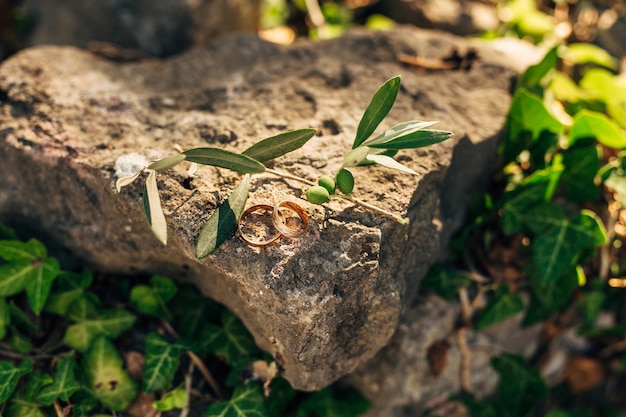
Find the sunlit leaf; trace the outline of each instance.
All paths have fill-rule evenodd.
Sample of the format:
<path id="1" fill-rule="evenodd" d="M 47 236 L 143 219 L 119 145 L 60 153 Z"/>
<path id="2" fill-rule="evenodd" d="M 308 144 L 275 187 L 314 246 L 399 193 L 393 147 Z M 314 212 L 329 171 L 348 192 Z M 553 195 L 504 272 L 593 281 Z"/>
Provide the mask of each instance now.
<path id="1" fill-rule="evenodd" d="M 30 359 L 23 359 L 16 367 L 12 362 L 6 361 L 0 361 L 0 404 L 3 404 L 13 393 L 19 381 L 22 376 L 31 372 L 33 368 L 32 363 Z"/>
<path id="2" fill-rule="evenodd" d="M 53 281 L 58 275 L 60 268 L 58 261 L 53 258 L 49 258 L 36 266 L 29 274 L 25 287 L 29 303 L 34 312 L 38 314 L 42 311 L 47 300 Z"/>
<path id="3" fill-rule="evenodd" d="M 374 132 L 376 128 L 389 112 L 394 103 L 400 88 L 401 80 L 399 75 L 386 81 L 374 94 L 360 121 L 352 148 L 353 149 L 357 148 Z"/>
<path id="4" fill-rule="evenodd" d="M 555 68 L 558 61 L 558 45 L 549 50 L 539 63 L 529 66 L 521 77 L 520 82 L 520 86 L 531 87 L 539 85 L 551 71 Z"/>
<path id="5" fill-rule="evenodd" d="M 547 395 L 547 389 L 538 371 L 527 365 L 523 357 L 516 355 L 505 353 L 491 359 L 492 365 L 499 374 L 498 392 L 500 416 L 515 417 L 522 417 L 527 415 L 537 403 L 542 398 Z"/>
<path id="6" fill-rule="evenodd" d="M 524 89 L 520 88 L 515 95 L 507 118 L 507 122 L 509 130 L 509 135 L 513 138 L 517 137 L 522 131 L 527 131 L 531 132 L 533 138 L 537 138 L 544 129 L 556 133 L 560 133 L 563 129 L 563 125 L 549 112 L 540 98 Z"/>
<path id="7" fill-rule="evenodd" d="M 573 124 L 570 131 L 570 145 L 576 143 L 579 139 L 594 138 L 604 145 L 611 148 L 620 149 L 626 148 L 626 135 L 617 124 L 602 113 L 594 112 L 587 110 L 583 110 L 575 115 Z"/>
<path id="8" fill-rule="evenodd" d="M 605 50 L 591 43 L 572 43 L 567 46 L 563 58 L 577 64 L 582 64 L 591 63 L 603 66 L 615 70 L 618 68 L 619 63 L 617 59 L 612 56 Z"/>
<path id="9" fill-rule="evenodd" d="M 162 411 L 169 411 L 175 409 L 182 409 L 187 404 L 188 400 L 188 395 L 183 385 L 169 392 L 165 393 L 161 399 L 153 403 L 153 407 L 157 410 Z"/>
<path id="10" fill-rule="evenodd" d="M 18 263 L 35 261 L 39 259 L 43 259 L 47 257 L 47 251 L 44 245 L 35 239 L 32 239 L 27 242 L 13 241 L 0 241 L 0 256 L 10 262 Z"/>
<path id="11" fill-rule="evenodd" d="M 290 131 L 266 138 L 258 142 L 241 153 L 260 162 L 265 162 L 273 159 L 298 149 L 308 142 L 316 133 L 316 129 L 309 128 Z"/>
<path id="12" fill-rule="evenodd" d="M 168 342 L 155 333 L 149 333 L 145 339 L 145 359 L 144 372 L 142 380 L 143 391 L 149 393 L 168 388 L 172 381 L 175 373 L 179 365 L 179 357 L 184 351 L 184 347 L 178 344 Z"/>
<path id="13" fill-rule="evenodd" d="M 177 165 L 182 162 L 186 159 L 186 155 L 182 153 L 178 153 L 180 154 L 171 155 L 167 157 L 163 158 L 152 163 L 147 166 L 147 169 L 156 171 L 165 170 Z"/>
<path id="14" fill-rule="evenodd" d="M 54 380 L 53 384 L 46 386 L 37 396 L 37 401 L 43 404 L 48 405 L 52 404 L 55 400 L 60 399 L 64 401 L 68 401 L 71 395 L 78 390 L 80 386 L 75 378 L 76 361 L 72 355 L 67 355 L 58 360 L 56 367 L 56 371 L 54 375 Z"/>
<path id="15" fill-rule="evenodd" d="M 385 155 L 380 155 L 370 154 L 366 156 L 367 160 L 371 161 L 388 168 L 397 170 L 401 172 L 413 175 L 418 175 L 418 173 L 396 161 L 396 160 L 390 157 Z"/>
<path id="16" fill-rule="evenodd" d="M 206 147 L 202 148 L 196 148 L 185 151 L 186 159 L 191 162 L 195 162 L 199 164 L 214 166 L 229 169 L 233 171 L 244 173 L 261 173 L 265 171 L 265 166 L 260 162 L 248 156 L 228 151 L 220 148 Z"/>
<path id="17" fill-rule="evenodd" d="M 89 390 L 104 406 L 115 411 L 122 411 L 126 409 L 137 393 L 136 383 L 132 380 L 128 374 L 123 368 L 123 362 L 114 344 L 105 337 L 101 335 L 95 339 L 84 356 L 81 364 Z"/>
<path id="18" fill-rule="evenodd" d="M 411 133 L 396 137 L 390 140 L 384 142 L 372 144 L 367 145 L 374 148 L 394 149 L 394 150 L 419 148 L 429 146 L 450 139 L 454 134 L 448 131 L 423 129 L 425 130 L 417 130 Z"/>
<path id="19" fill-rule="evenodd" d="M 167 223 L 162 209 L 157 185 L 156 172 L 151 170 L 149 173 L 145 183 L 144 192 L 144 196 L 147 200 L 147 209 L 146 214 L 152 231 L 159 241 L 165 245 L 167 244 Z"/>
<path id="20" fill-rule="evenodd" d="M 250 383 L 249 384 L 241 385 L 237 387 L 229 401 L 219 401 L 211 404 L 204 413 L 202 417 L 268 417 L 263 398 L 262 389 L 257 383 Z"/>
<path id="21" fill-rule="evenodd" d="M 69 326 L 66 331 L 64 339 L 65 343 L 81 352 L 85 351 L 96 336 L 103 335 L 113 338 L 118 336 L 133 325 L 136 319 L 134 315 L 123 309 L 112 309 L 110 310 L 105 310 L 96 317 L 89 319 L 85 319 Z"/>
<path id="22" fill-rule="evenodd" d="M 509 294 L 505 286 L 502 286 L 499 294 L 481 311 L 476 320 L 474 326 L 475 330 L 482 330 L 507 318 L 524 310 L 523 300 L 518 294 Z"/>
<path id="23" fill-rule="evenodd" d="M 248 196 L 250 184 L 250 176 L 246 175 L 237 187 L 233 191 L 226 201 L 220 204 L 210 216 L 202 228 L 199 234 L 196 249 L 196 258 L 203 258 L 214 252 L 223 242 L 231 236 L 237 225 L 239 219 L 244 210 Z"/>
<path id="24" fill-rule="evenodd" d="M 604 182 L 605 186 L 609 189 L 616 193 L 616 198 L 625 209 L 626 207 L 626 171 L 619 169 L 611 171 L 608 177 Z M 2 269 L 0 267 L 0 272 Z M 0 274 L 1 277 L 1 271 Z"/>
<path id="25" fill-rule="evenodd" d="M 137 285 L 132 288 L 130 295 L 130 300 L 137 311 L 145 315 L 168 319 L 170 318 L 170 314 L 167 308 L 166 303 L 175 295 L 177 288 L 173 282 L 167 278 L 159 276 L 153 276 L 150 281 L 151 286 L 145 285 Z"/>

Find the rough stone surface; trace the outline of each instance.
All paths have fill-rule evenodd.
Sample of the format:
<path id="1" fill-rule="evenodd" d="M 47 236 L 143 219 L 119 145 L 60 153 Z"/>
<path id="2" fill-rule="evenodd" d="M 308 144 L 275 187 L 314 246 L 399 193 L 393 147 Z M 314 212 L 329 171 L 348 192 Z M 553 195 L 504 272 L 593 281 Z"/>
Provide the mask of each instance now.
<path id="1" fill-rule="evenodd" d="M 260 0 L 101 0 L 95 1 L 73 0 L 25 0 L 21 6 L 21 11 L 36 23 L 28 41 L 30 45 L 50 44 L 86 47 L 92 41 L 108 42 L 125 48 L 136 49 L 150 55 L 162 57 L 180 53 L 193 44 L 201 44 L 218 36 L 238 31 L 254 31 L 258 27 Z"/>
<path id="2" fill-rule="evenodd" d="M 123 273 L 157 273 L 197 284 L 205 294 L 225 304 L 245 322 L 260 346 L 273 354 L 286 377 L 297 389 L 316 390 L 352 371 L 387 344 L 428 267 L 436 260 L 462 216 L 468 201 L 492 169 L 497 139 L 510 101 L 509 90 L 514 73 L 500 56 L 479 43 L 481 58 L 469 72 L 419 72 L 396 63 L 396 53 L 417 53 L 436 59 L 469 46 L 466 40 L 442 33 L 400 28 L 388 33 L 355 32 L 334 41 L 279 47 L 246 35 L 234 36 L 167 60 L 115 63 L 70 47 L 36 47 L 17 54 L 0 66 L 0 177 L 0 221 L 38 236 L 54 248 L 54 254 L 102 270 Z M 272 167 L 311 179 L 336 171 L 350 145 L 366 103 L 380 83 L 399 73 L 403 78 L 402 90 L 383 128 L 411 119 L 440 120 L 439 128 L 455 131 L 455 139 L 428 148 L 401 152 L 397 158 L 420 174 L 416 178 L 378 167 L 356 169 L 356 196 L 411 219 L 408 227 L 337 200 L 323 208 L 298 200 L 309 212 L 312 224 L 306 236 L 255 251 L 233 236 L 213 255 L 198 261 L 193 254 L 198 231 L 218 202 L 224 199 L 241 175 L 210 167 L 201 168 L 191 181 L 182 165 L 158 177 L 161 198 L 169 225 L 170 243 L 164 248 L 151 234 L 141 208 L 141 181 L 115 193 L 114 161 L 134 151 L 152 159 L 174 153 L 175 143 L 185 149 L 210 145 L 241 151 L 259 139 L 293 128 L 316 127 L 320 134 L 300 150 L 274 161 Z M 301 183 L 256 174 L 248 204 L 275 203 L 284 199 L 296 200 L 304 191 Z"/>
<path id="3" fill-rule="evenodd" d="M 372 407 L 365 417 L 406 417 L 420 415 L 428 408 L 442 408 L 449 396 L 461 390 L 461 357 L 456 329 L 460 310 L 458 303 L 446 301 L 432 294 L 419 294 L 404 315 L 390 343 L 368 362 L 362 365 L 348 377 L 348 381 L 359 388 L 371 401 Z M 469 376 L 474 395 L 481 398 L 493 393 L 499 378 L 489 363 L 492 357 L 503 352 L 516 353 L 527 357 L 534 353 L 538 347 L 541 324 L 526 328 L 521 327 L 522 316 L 518 315 L 479 332 L 467 331 L 465 335 L 470 356 Z M 441 353 L 439 374 L 432 373 L 435 368 L 428 359 L 429 350 Z"/>

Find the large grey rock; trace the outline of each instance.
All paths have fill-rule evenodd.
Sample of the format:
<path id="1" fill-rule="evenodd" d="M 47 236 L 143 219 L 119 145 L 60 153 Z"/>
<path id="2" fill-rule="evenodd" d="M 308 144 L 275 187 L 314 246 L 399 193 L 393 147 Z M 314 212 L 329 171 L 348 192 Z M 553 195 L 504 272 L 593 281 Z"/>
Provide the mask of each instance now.
<path id="1" fill-rule="evenodd" d="M 405 306 L 411 300 L 426 270 L 440 255 L 472 196 L 485 180 L 494 162 L 497 140 L 509 103 L 509 88 L 514 72 L 491 49 L 477 44 L 481 58 L 469 72 L 420 72 L 397 63 L 395 54 L 417 52 L 431 58 L 443 57 L 454 48 L 468 48 L 466 40 L 443 34 L 401 28 L 388 33 L 355 32 L 336 40 L 281 47 L 265 43 L 252 36 L 234 36 L 165 61 L 155 60 L 123 64 L 111 62 L 70 47 L 39 47 L 21 52 L 0 66 L 0 177 L 0 221 L 35 234 L 53 246 L 55 255 L 77 259 L 95 269 L 125 273 L 157 273 L 197 284 L 204 293 L 228 306 L 245 322 L 260 346 L 273 354 L 286 377 L 297 389 L 319 389 L 355 369 L 387 344 Z M 399 73 L 404 79 L 397 101 L 382 129 L 410 119 L 440 120 L 439 128 L 455 131 L 455 139 L 428 148 L 402 152 L 396 157 L 419 173 L 415 178 L 379 167 L 358 168 L 356 196 L 411 219 L 407 226 L 337 200 L 322 209 L 297 199 L 304 189 L 300 183 L 257 174 L 248 204 L 275 203 L 285 198 L 299 201 L 309 212 L 313 223 L 305 237 L 255 251 L 233 236 L 214 255 L 196 261 L 193 250 L 197 233 L 218 202 L 225 198 L 241 176 L 206 166 L 190 181 L 183 165 L 159 176 L 159 189 L 169 224 L 170 244 L 165 248 L 153 237 L 143 215 L 139 182 L 116 194 L 114 164 L 120 157 L 136 152 L 151 158 L 172 154 L 176 143 L 186 149 L 208 144 L 241 151 L 259 139 L 291 128 L 316 127 L 320 133 L 302 149 L 277 160 L 272 167 L 311 179 L 336 170 L 349 147 L 362 112 L 374 91 L 385 80 Z"/>

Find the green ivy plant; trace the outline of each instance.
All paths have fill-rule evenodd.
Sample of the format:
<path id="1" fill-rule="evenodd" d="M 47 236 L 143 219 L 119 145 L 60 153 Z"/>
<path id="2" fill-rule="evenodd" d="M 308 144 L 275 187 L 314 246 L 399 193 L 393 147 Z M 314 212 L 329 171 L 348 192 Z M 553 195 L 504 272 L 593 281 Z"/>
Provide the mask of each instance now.
<path id="1" fill-rule="evenodd" d="M 144 189 L 144 208 L 149 223 L 155 235 L 163 244 L 167 244 L 167 224 L 160 202 L 156 179 L 157 172 L 169 169 L 185 161 L 197 164 L 214 166 L 245 174 L 243 178 L 227 199 L 218 206 L 203 226 L 199 234 L 196 249 L 196 256 L 201 259 L 212 253 L 232 234 L 245 207 L 250 187 L 250 174 L 268 173 L 297 180 L 312 186 L 306 192 L 307 199 L 313 204 L 323 204 L 330 198 L 342 198 L 392 218 L 401 223 L 407 222 L 401 217 L 351 196 L 355 180 L 351 168 L 376 164 L 416 176 L 416 172 L 392 158 L 399 150 L 425 147 L 452 138 L 453 132 L 427 129 L 437 122 L 412 121 L 401 123 L 381 134 L 371 137 L 392 107 L 400 88 L 401 79 L 398 75 L 388 80 L 375 92 L 360 121 L 351 150 L 344 157 L 342 166 L 337 173 L 320 177 L 318 183 L 268 168 L 265 163 L 300 148 L 316 134 L 315 129 L 301 129 L 290 131 L 266 138 L 239 153 L 213 147 L 194 148 L 152 162 L 131 176 L 119 178 L 116 184 L 118 190 L 136 180 L 144 171 L 148 172 Z"/>
<path id="2" fill-rule="evenodd" d="M 618 203 L 625 207 L 626 200 L 626 81 L 614 73 L 618 66 L 617 61 L 600 48 L 589 44 L 575 44 L 551 48 L 540 62 L 528 68 L 519 79 L 507 118 L 500 154 L 501 165 L 494 176 L 494 189 L 478 201 L 469 222 L 453 243 L 452 258 L 457 266 L 461 263 L 476 273 L 475 259 L 488 254 L 493 243 L 517 239 L 521 242 L 516 257 L 526 260 L 521 279 L 513 284 L 487 276 L 480 285 L 469 278 L 469 273 L 442 264 L 431 270 L 422 284 L 447 299 L 455 299 L 459 291 L 489 294 L 486 306 L 472 313 L 469 324 L 476 330 L 482 330 L 518 313 L 524 313 L 523 325 L 529 325 L 562 315 L 569 316 L 575 312 L 583 317 L 581 337 L 595 335 L 623 335 L 626 325 L 623 321 L 606 327 L 597 327 L 596 320 L 602 311 L 617 311 L 616 317 L 623 317 L 623 292 L 608 285 L 609 275 L 624 276 L 624 266 L 615 263 L 603 271 L 597 266 L 607 261 L 616 238 L 600 216 L 608 217 L 606 208 Z M 473 416 L 502 416 L 521 417 L 529 414 L 542 398 L 550 394 L 540 376 L 523 358 L 507 354 L 494 358 L 492 365 L 501 376 L 498 400 L 488 402 L 477 401 L 467 394 L 461 398 Z M 554 415 L 567 417 L 572 414 L 555 410 Z M 531 294 L 530 302 L 525 302 L 522 293 Z M 476 258 L 473 251 L 483 253 Z"/>
<path id="3" fill-rule="evenodd" d="M 256 362 L 270 364 L 272 358 L 260 350 L 241 321 L 223 307 L 201 295 L 195 287 L 178 285 L 167 278 L 158 275 L 137 283 L 110 276 L 104 286 L 88 270 L 78 273 L 59 270 L 57 260 L 47 256 L 45 247 L 36 240 L 21 242 L 5 229 L 0 228 L 0 407 L 0 415 L 7 417 L 34 417 L 108 415 L 126 411 L 135 400 L 159 412 L 188 413 L 191 402 L 204 406 L 203 417 L 234 415 L 245 417 L 284 417 L 288 412 L 296 416 L 309 416 L 311 411 L 339 417 L 354 417 L 366 411 L 369 405 L 360 394 L 353 390 L 339 392 L 333 387 L 311 394 L 297 392 L 281 377 L 269 372 L 262 380 L 252 379 L 248 370 Z M 132 371 L 124 364 L 138 361 L 125 361 L 121 352 L 133 353 L 143 358 L 143 366 Z M 33 297 L 32 280 L 48 289 Z M 220 379 L 212 376 L 210 363 L 218 363 Z"/>

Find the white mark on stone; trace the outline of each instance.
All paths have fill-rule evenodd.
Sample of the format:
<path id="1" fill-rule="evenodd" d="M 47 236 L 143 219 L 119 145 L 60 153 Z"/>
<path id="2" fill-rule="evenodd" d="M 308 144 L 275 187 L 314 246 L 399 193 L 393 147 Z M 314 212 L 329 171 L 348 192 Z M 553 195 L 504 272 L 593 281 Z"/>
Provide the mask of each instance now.
<path id="1" fill-rule="evenodd" d="M 115 163 L 115 173 L 118 178 L 130 176 L 134 174 L 140 170 L 144 167 L 149 164 L 149 160 L 145 156 L 135 153 L 131 153 L 129 154 L 123 155 L 118 158 Z"/>

